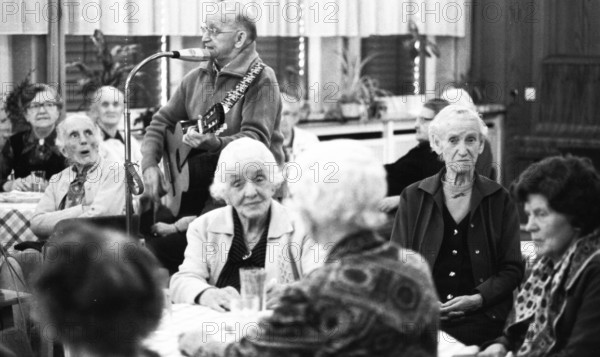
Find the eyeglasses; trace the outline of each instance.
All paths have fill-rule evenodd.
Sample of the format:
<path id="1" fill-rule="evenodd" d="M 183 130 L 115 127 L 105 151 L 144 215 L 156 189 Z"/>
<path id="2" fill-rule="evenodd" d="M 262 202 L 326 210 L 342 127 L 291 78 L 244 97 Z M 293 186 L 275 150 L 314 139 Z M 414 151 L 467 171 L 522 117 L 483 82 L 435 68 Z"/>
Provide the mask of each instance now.
<path id="1" fill-rule="evenodd" d="M 200 26 L 200 28 L 203 32 L 203 33 L 207 34 L 211 37 L 215 37 L 220 34 L 223 33 L 232 33 L 237 31 L 223 31 L 213 27 L 209 27 L 205 25 L 207 24 L 204 24 Z"/>
<path id="2" fill-rule="evenodd" d="M 43 107 L 47 111 L 49 110 L 57 107 L 59 103 L 55 102 L 53 102 L 47 101 L 49 102 L 37 103 L 30 103 L 27 108 L 30 110 L 37 112 Z"/>

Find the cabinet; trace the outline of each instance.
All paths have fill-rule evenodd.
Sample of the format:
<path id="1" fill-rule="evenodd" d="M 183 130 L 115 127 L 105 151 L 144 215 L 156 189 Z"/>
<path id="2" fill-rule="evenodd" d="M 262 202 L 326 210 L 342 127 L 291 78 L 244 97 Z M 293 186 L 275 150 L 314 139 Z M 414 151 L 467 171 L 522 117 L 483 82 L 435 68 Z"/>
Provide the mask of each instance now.
<path id="1" fill-rule="evenodd" d="M 352 139 L 357 140 L 374 150 L 375 157 L 382 165 L 396 161 L 400 157 L 404 155 L 417 144 L 415 137 L 415 119 L 391 120 L 372 120 L 365 122 L 354 121 L 345 123 L 319 122 L 305 123 L 300 125 L 301 128 L 308 130 L 318 136 L 321 141 L 340 139 Z M 501 182 L 502 173 L 503 143 L 504 139 L 503 130 L 505 111 L 503 105 L 482 105 L 477 107 L 488 127 L 488 138 L 492 148 L 492 152 L 497 168 L 497 180 Z"/>

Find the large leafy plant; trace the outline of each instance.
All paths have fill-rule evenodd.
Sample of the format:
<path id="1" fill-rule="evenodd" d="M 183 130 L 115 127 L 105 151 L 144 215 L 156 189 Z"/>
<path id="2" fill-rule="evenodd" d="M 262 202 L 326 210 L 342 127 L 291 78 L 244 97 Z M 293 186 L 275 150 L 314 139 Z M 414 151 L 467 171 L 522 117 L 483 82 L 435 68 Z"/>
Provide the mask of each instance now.
<path id="1" fill-rule="evenodd" d="M 340 93 L 339 104 L 352 103 L 367 104 L 375 95 L 374 91 L 378 89 L 373 79 L 367 76 L 362 76 L 362 71 L 364 67 L 373 57 L 373 55 L 361 60 L 358 56 L 351 55 L 348 50 L 345 50 L 340 54 L 342 74 L 340 84 Z"/>
<path id="2" fill-rule="evenodd" d="M 90 37 L 96 49 L 96 57 L 101 66 L 95 68 L 88 64 L 79 61 L 68 63 L 66 68 L 76 68 L 83 76 L 76 82 L 84 88 L 97 88 L 100 86 L 113 86 L 118 88 L 123 85 L 129 72 L 133 69 L 134 64 L 129 64 L 129 57 L 137 52 L 138 48 L 138 44 L 120 45 L 116 45 L 109 49 L 105 37 L 101 30 L 95 30 L 93 35 Z"/>

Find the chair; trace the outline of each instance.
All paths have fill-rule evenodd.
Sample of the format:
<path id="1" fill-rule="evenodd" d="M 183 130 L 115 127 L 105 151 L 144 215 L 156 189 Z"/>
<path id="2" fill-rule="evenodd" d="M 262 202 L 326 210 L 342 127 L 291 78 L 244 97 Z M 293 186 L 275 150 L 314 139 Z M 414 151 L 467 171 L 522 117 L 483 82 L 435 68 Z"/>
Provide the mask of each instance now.
<path id="1" fill-rule="evenodd" d="M 12 352 L 15 356 L 22 357 L 34 357 L 33 351 L 30 343 L 26 333 L 21 330 L 14 328 L 9 328 L 4 330 L 0 331 L 0 344 L 5 347 Z"/>
<path id="2" fill-rule="evenodd" d="M 122 232 L 126 232 L 127 219 L 125 215 L 113 215 L 111 216 L 103 216 L 80 218 L 76 218 L 66 219 L 58 222 L 54 228 L 51 238 L 57 236 L 64 234 L 65 229 L 73 225 L 86 224 L 92 224 L 102 228 L 107 228 L 116 230 Z M 138 215 L 132 215 L 132 226 L 133 236 L 135 237 L 139 236 L 139 224 L 140 220 Z"/>

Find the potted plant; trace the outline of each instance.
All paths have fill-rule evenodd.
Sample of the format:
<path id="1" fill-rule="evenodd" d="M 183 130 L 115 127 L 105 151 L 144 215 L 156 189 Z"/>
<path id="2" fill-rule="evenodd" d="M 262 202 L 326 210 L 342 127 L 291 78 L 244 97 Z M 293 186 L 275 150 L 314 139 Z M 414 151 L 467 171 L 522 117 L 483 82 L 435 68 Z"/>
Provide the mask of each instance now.
<path id="1" fill-rule="evenodd" d="M 375 112 L 378 107 L 378 98 L 389 95 L 389 92 L 379 88 L 377 81 L 370 77 L 362 75 L 362 71 L 364 67 L 374 56 L 369 56 L 362 60 L 357 56 L 353 56 L 346 50 L 341 53 L 342 76 L 340 83 L 340 97 L 338 101 L 339 106 L 342 117 L 346 119 L 356 119 L 365 116 L 376 116 Z"/>
<path id="2" fill-rule="evenodd" d="M 138 45 L 134 44 L 121 46 L 117 45 L 109 49 L 103 34 L 101 30 L 95 30 L 93 35 L 90 37 L 96 50 L 96 57 L 101 66 L 99 69 L 94 69 L 84 63 L 79 61 L 67 63 L 67 69 L 73 68 L 79 71 L 82 76 L 77 82 L 81 87 L 84 93 L 90 90 L 94 90 L 101 86 L 111 86 L 118 88 L 124 84 L 126 77 L 133 68 L 134 64 L 126 64 L 129 56 L 137 52 Z"/>

